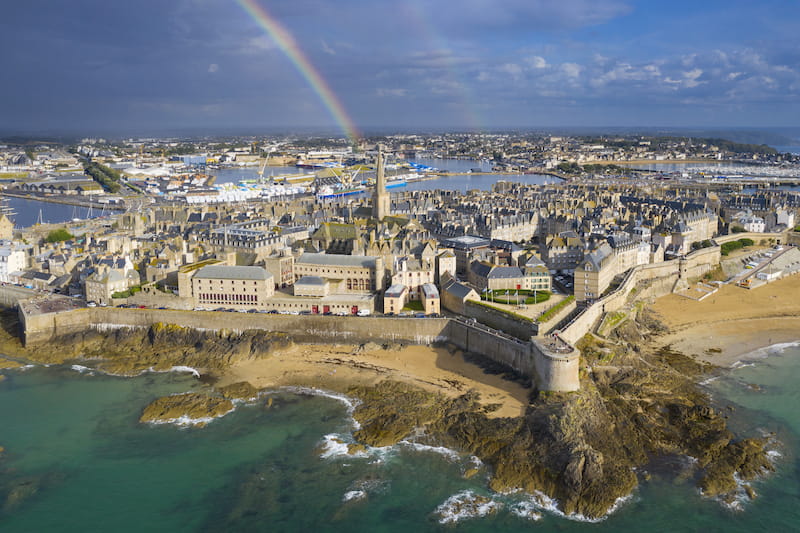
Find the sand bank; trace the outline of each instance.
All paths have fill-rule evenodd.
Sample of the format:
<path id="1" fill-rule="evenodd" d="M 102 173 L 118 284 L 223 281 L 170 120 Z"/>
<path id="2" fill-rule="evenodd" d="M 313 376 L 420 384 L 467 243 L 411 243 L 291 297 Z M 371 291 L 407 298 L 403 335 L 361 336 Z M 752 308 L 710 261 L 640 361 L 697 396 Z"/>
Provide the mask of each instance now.
<path id="1" fill-rule="evenodd" d="M 220 381 L 220 386 L 245 380 L 258 388 L 289 386 L 308 386 L 345 393 L 351 385 L 371 385 L 386 379 L 401 381 L 450 396 L 460 395 L 471 389 L 479 391 L 483 404 L 498 404 L 502 406 L 491 416 L 512 417 L 523 415 L 531 390 L 497 375 L 487 374 L 478 366 L 466 361 L 460 351 L 452 353 L 445 349 L 426 346 L 410 346 L 385 350 L 378 347 L 362 349 L 346 345 L 294 345 L 265 359 L 251 360 L 235 364 L 224 373 Z"/>
<path id="2" fill-rule="evenodd" d="M 674 349 L 720 366 L 729 366 L 754 351 L 774 344 L 800 341 L 800 275 L 794 275 L 752 290 L 745 289 L 730 285 L 722 286 L 718 292 L 700 302 L 691 300 L 672 294 L 658 299 L 652 307 L 670 329 L 670 333 L 659 338 L 658 344 L 671 344 Z"/>

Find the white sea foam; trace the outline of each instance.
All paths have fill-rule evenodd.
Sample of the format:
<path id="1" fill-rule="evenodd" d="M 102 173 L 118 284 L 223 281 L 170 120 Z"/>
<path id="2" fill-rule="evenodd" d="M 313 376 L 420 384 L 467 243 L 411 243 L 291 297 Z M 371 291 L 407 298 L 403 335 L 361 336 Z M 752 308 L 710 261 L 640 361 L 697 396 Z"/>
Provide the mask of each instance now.
<path id="1" fill-rule="evenodd" d="M 175 425 L 179 427 L 189 427 L 203 424 L 207 424 L 219 418 L 221 418 L 234 411 L 235 407 L 214 417 L 206 417 L 192 418 L 187 415 L 184 415 L 176 418 L 150 421 L 148 423 L 155 425 L 161 425 L 168 424 Z"/>
<path id="2" fill-rule="evenodd" d="M 196 369 L 192 367 L 181 365 L 173 366 L 166 370 L 157 370 L 152 366 L 146 369 L 141 371 L 138 375 L 142 375 L 148 373 L 159 373 L 178 372 L 191 373 L 194 377 L 198 378 L 201 376 L 200 372 Z"/>
<path id="3" fill-rule="evenodd" d="M 86 373 L 90 375 L 94 375 L 94 369 L 81 365 L 73 364 L 70 368 L 75 371 L 81 373 Z"/>
<path id="4" fill-rule="evenodd" d="M 777 450 L 768 450 L 766 453 L 767 457 L 773 462 L 782 457 L 782 453 Z"/>
<path id="5" fill-rule="evenodd" d="M 441 446 L 432 446 L 406 440 L 401 440 L 398 444 L 409 447 L 416 451 L 423 452 L 433 452 L 444 456 L 453 461 L 457 461 L 461 459 L 461 455 L 457 451 Z"/>
<path id="6" fill-rule="evenodd" d="M 779 355 L 788 349 L 796 347 L 800 347 L 800 341 L 792 341 L 794 342 L 777 343 L 754 351 L 748 354 L 740 361 L 738 361 L 732 365 L 732 368 L 741 368 L 740 364 L 744 364 L 746 361 L 754 359 L 762 359 L 772 355 Z"/>
<path id="7" fill-rule="evenodd" d="M 720 376 L 712 376 L 700 382 L 699 381 L 699 385 L 704 386 L 706 386 L 719 379 Z"/>
<path id="8" fill-rule="evenodd" d="M 329 458 L 347 456 L 359 456 L 363 457 L 368 454 L 361 452 L 351 455 L 348 453 L 349 447 L 349 443 L 346 441 L 344 436 L 333 433 L 324 436 L 320 454 L 320 458 Z"/>
<path id="9" fill-rule="evenodd" d="M 197 369 L 187 366 L 180 365 L 176 366 L 172 366 L 169 371 L 174 372 L 186 372 L 191 373 L 194 377 L 198 378 L 202 377 L 200 373 Z"/>
<path id="10" fill-rule="evenodd" d="M 619 509 L 619 508 L 634 497 L 632 493 L 622 497 L 618 497 L 603 517 L 595 518 L 590 518 L 578 513 L 573 513 L 567 514 L 560 510 L 558 506 L 558 502 L 554 499 L 539 491 L 534 491 L 530 501 L 534 508 L 551 513 L 562 518 L 580 522 L 597 523 L 604 521 L 607 517 Z"/>
<path id="11" fill-rule="evenodd" d="M 342 498 L 342 502 L 357 501 L 366 498 L 367 494 L 364 490 L 352 490 L 345 493 Z"/>
<path id="12" fill-rule="evenodd" d="M 722 505 L 732 511 L 740 512 L 744 510 L 745 504 L 750 501 L 749 497 L 746 490 L 748 488 L 752 488 L 750 484 L 741 479 L 737 473 L 734 473 L 733 477 L 736 483 L 736 487 L 733 498 L 729 501 L 726 501 L 721 498 L 716 498 Z"/>
<path id="13" fill-rule="evenodd" d="M 347 411 L 353 427 L 357 430 L 361 427 L 357 420 L 353 419 L 353 414 L 360 401 L 349 397 L 343 394 L 316 388 L 292 386 L 287 387 L 282 387 L 280 390 L 297 394 L 319 396 L 333 399 L 342 403 L 346 406 Z"/>
<path id="14" fill-rule="evenodd" d="M 451 496 L 436 508 L 434 512 L 439 518 L 439 523 L 444 524 L 455 523 L 467 519 L 482 517 L 500 510 L 504 506 L 493 499 L 476 495 L 472 490 L 465 490 Z"/>
<path id="15" fill-rule="evenodd" d="M 519 517 L 534 521 L 538 521 L 542 518 L 542 514 L 537 511 L 536 505 L 529 501 L 522 501 L 513 505 L 508 509 L 511 513 Z"/>

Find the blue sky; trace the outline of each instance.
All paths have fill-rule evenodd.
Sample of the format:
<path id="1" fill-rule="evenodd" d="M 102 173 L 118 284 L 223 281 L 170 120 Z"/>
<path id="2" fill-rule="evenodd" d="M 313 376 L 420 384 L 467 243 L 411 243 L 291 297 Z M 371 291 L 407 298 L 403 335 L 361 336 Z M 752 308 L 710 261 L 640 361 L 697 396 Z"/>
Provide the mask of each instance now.
<path id="1" fill-rule="evenodd" d="M 800 115 L 800 2 L 795 0 L 729 1 L 537 0 L 291 0 L 259 2 L 288 29 L 361 129 L 477 129 L 627 126 L 640 127 L 753 127 L 798 126 Z M 336 123 L 313 91 L 276 44 L 234 0 L 72 0 L 28 0 L 6 4 L 0 23 L 0 66 L 4 75 L 0 90 L 0 130 L 11 131 L 121 132 L 154 133 L 187 129 L 295 129 L 336 130 Z"/>

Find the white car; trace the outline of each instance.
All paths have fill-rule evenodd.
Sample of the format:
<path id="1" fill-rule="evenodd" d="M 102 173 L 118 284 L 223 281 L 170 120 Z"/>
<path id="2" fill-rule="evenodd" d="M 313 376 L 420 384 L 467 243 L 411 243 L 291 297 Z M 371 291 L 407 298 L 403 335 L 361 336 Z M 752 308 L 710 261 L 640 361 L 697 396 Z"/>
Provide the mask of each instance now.
<path id="1" fill-rule="evenodd" d="M 368 316 L 372 313 L 367 309 L 362 309 L 357 311 L 357 316 Z"/>

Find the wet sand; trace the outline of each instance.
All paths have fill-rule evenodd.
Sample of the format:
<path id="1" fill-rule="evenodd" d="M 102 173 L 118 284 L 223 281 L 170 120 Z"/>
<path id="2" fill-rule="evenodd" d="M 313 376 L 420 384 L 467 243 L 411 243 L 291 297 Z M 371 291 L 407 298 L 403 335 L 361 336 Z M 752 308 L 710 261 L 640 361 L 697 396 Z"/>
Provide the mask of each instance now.
<path id="1" fill-rule="evenodd" d="M 524 413 L 530 390 L 517 383 L 485 372 L 480 367 L 465 360 L 460 350 L 450 353 L 447 349 L 427 346 L 407 346 L 396 349 L 388 349 L 367 345 L 365 349 L 347 345 L 302 345 L 298 344 L 263 359 L 245 361 L 234 365 L 222 376 L 219 385 L 247 381 L 257 388 L 288 386 L 305 386 L 345 393 L 352 385 L 370 385 L 386 379 L 401 381 L 453 397 L 473 389 L 479 391 L 483 404 L 500 404 L 500 408 L 490 415 L 497 417 L 516 417 Z"/>
<path id="2" fill-rule="evenodd" d="M 672 294 L 658 299 L 652 307 L 670 329 L 670 333 L 660 337 L 657 341 L 659 345 L 671 344 L 674 349 L 720 366 L 730 366 L 755 351 L 771 345 L 800 341 L 800 275 L 794 275 L 752 290 L 726 285 L 716 293 L 700 302 L 691 300 Z"/>

